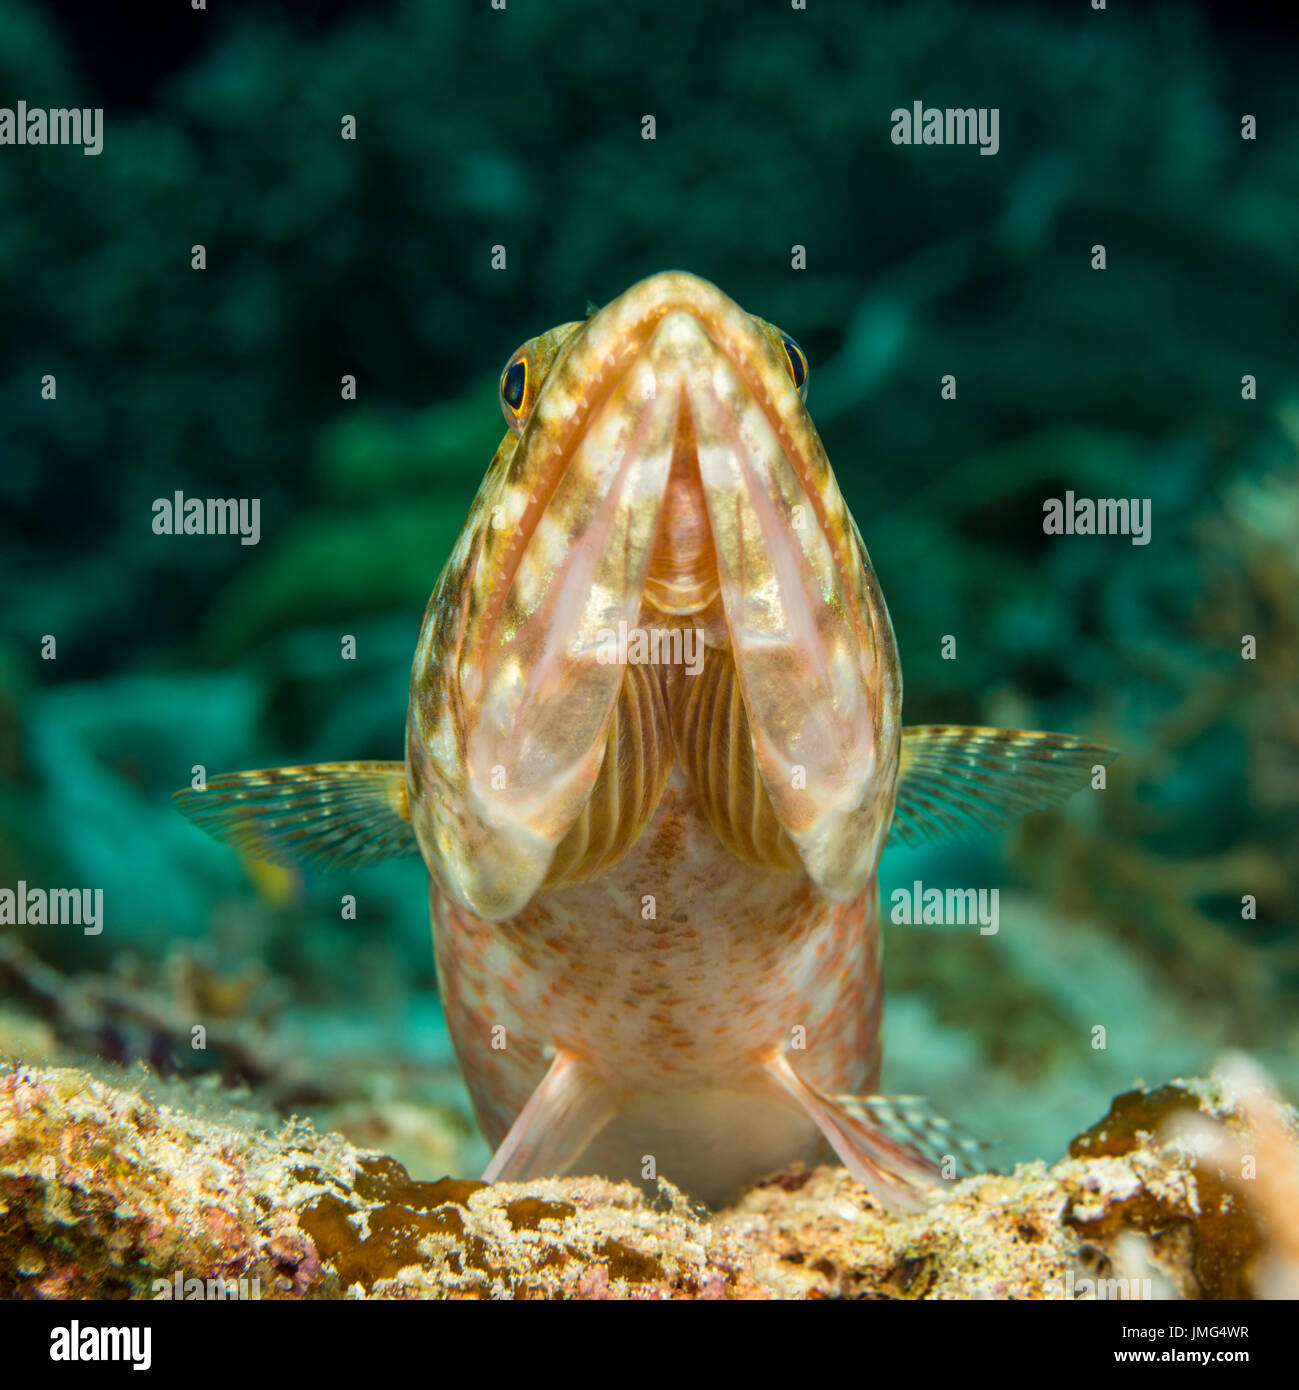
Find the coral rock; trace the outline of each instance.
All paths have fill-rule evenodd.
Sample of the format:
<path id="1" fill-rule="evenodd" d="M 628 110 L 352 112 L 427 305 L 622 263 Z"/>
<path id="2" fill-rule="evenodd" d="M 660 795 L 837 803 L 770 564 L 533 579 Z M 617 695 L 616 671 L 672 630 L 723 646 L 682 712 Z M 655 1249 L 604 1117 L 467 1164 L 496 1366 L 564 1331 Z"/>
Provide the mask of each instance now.
<path id="1" fill-rule="evenodd" d="M 24 1297 L 691 1298 L 935 1298 L 1240 1297 L 1291 1286 L 1295 1230 L 1284 1196 L 1299 1179 L 1295 1118 L 1258 1087 L 1244 1095 L 1229 1080 L 1194 1081 L 1126 1094 L 1051 1167 L 1039 1162 L 953 1184 L 920 1213 L 900 1219 L 885 1215 L 843 1169 L 791 1170 L 757 1185 L 730 1209 L 709 1218 L 666 1182 L 652 1202 L 636 1187 L 587 1176 L 490 1185 L 459 1179 L 416 1181 L 397 1161 L 296 1121 L 268 1129 L 180 1090 L 178 1103 L 146 1097 L 143 1079 L 114 1084 L 76 1069 L 21 1067 L 0 1071 L 0 1295 Z M 1236 1157 L 1246 1146 L 1259 1152 L 1267 1169 L 1254 1184 L 1240 1180 Z"/>

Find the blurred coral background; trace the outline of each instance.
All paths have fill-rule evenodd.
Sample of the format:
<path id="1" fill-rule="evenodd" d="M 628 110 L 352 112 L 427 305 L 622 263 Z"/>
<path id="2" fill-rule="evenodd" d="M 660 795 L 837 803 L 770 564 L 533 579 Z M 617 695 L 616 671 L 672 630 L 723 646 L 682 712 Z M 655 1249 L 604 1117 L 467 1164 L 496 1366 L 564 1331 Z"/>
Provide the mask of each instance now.
<path id="1" fill-rule="evenodd" d="M 91 1057 L 230 1087 L 394 1153 L 416 1173 L 469 1172 L 484 1160 L 437 1008 L 423 869 L 415 860 L 354 874 L 292 874 L 240 859 L 187 825 L 168 800 L 199 762 L 210 771 L 401 754 L 409 664 L 421 611 L 502 431 L 496 377 L 517 344 L 662 268 L 691 269 L 798 338 L 811 363 L 809 406 L 873 558 L 901 644 L 908 720 L 1068 729 L 1120 747 L 1106 790 L 977 842 L 886 854 L 882 885 L 999 886 L 1001 930 L 889 927 L 886 1087 L 921 1094 L 999 1146 L 996 1161 L 1055 1156 L 1129 1084 L 1202 1071 L 1229 1045 L 1255 1054 L 1293 1099 L 1299 1084 L 1299 533 L 1299 120 L 1290 101 L 1294 30 L 1246 21 L 1229 6 L 1125 5 L 1120 12 L 932 1 L 855 7 L 653 3 L 238 5 L 156 20 L 0 0 L 0 93 L 42 106 L 104 106 L 104 152 L 0 150 L 0 883 L 104 888 L 103 935 L 42 926 L 0 929 L 0 1051 L 26 1060 Z M 889 114 L 914 103 L 1000 108 L 1000 153 L 893 145 Z M 1151 499 L 1151 542 L 1043 535 L 1042 502 L 1065 493 Z M 154 535 L 151 502 L 185 496 L 261 498 L 261 541 Z M 190 1049 L 192 1022 L 208 1025 L 207 1051 Z"/>

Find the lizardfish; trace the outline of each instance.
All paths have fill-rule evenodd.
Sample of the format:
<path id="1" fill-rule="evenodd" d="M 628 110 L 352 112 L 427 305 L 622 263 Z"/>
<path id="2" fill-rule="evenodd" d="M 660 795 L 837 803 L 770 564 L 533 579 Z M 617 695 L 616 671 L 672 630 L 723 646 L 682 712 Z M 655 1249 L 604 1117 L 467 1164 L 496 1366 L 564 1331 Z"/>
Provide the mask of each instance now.
<path id="1" fill-rule="evenodd" d="M 223 775 L 177 798 L 205 830 L 266 860 L 351 866 L 418 850 L 428 867 L 436 963 L 448 1027 L 481 1127 L 494 1149 L 488 1181 L 581 1171 L 645 1181 L 661 1174 L 706 1203 L 724 1204 L 761 1174 L 834 1155 L 888 1207 L 912 1205 L 961 1158 L 947 1128 L 910 1098 L 878 1096 L 882 994 L 877 866 L 885 844 L 986 827 L 1067 798 L 1113 753 L 1070 735 L 945 726 L 901 727 L 902 680 L 891 621 L 864 546 L 805 405 L 808 363 L 794 339 L 692 274 L 671 271 L 644 280 L 601 309 L 530 340 L 507 361 L 499 385 L 507 432 L 423 616 L 411 677 L 404 762 L 329 764 Z"/>

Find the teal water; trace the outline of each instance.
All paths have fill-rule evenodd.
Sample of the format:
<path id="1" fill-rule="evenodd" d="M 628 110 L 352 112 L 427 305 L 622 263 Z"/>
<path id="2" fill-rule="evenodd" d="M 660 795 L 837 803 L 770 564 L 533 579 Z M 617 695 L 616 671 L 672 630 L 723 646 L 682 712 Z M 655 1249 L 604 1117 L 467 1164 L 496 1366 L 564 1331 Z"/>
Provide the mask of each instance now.
<path id="1" fill-rule="evenodd" d="M 19 1055 L 87 1056 L 247 1077 L 284 1110 L 307 1107 L 432 1169 L 444 1154 L 405 1105 L 444 1115 L 465 1168 L 478 1160 L 438 1010 L 421 866 L 405 862 L 358 877 L 269 875 L 198 835 L 169 805 L 197 762 L 215 770 L 400 754 L 409 666 L 420 613 L 502 430 L 496 376 L 517 344 L 664 267 L 690 268 L 797 337 L 812 363 L 808 403 L 878 571 L 902 648 L 907 720 L 1069 729 L 1122 748 L 1106 790 L 995 837 L 885 857 L 881 882 L 1000 887 L 1000 932 L 890 927 L 887 1079 L 1005 1141 L 1002 1158 L 1054 1153 L 1130 1082 L 1204 1069 L 1227 1046 L 1251 1051 L 1295 1094 L 1299 887 L 1299 363 L 1299 123 L 1287 98 L 1287 46 L 1271 30 L 1219 26 L 1193 4 L 1071 16 L 1019 6 L 752 7 L 581 3 L 494 11 L 430 3 L 332 9 L 325 21 L 246 8 L 207 15 L 204 41 L 111 82 L 78 22 L 0 0 L 0 101 L 105 107 L 104 151 L 0 147 L 0 585 L 0 884 L 95 885 L 105 894 L 104 932 L 1 927 L 0 1042 Z M 913 104 L 999 110 L 999 149 L 893 144 L 890 112 Z M 260 540 L 155 535 L 153 501 L 185 496 L 259 498 Z M 1150 539 L 1044 535 L 1043 501 L 1069 492 L 1146 501 Z M 187 1043 L 192 1017 L 219 1019 L 201 1057 Z"/>

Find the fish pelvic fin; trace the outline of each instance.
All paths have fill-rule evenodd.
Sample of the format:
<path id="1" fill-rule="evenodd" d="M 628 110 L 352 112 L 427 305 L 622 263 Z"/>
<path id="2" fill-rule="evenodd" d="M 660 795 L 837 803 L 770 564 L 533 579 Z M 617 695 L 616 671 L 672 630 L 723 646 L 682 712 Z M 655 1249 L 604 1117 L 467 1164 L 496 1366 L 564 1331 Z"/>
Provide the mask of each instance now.
<path id="1" fill-rule="evenodd" d="M 959 1134 L 949 1122 L 934 1114 L 923 1097 L 825 1094 L 801 1079 L 780 1053 L 766 1063 L 766 1070 L 813 1120 L 848 1171 L 893 1215 L 924 1209 L 928 1195 L 940 1182 L 956 1180 L 974 1171 L 969 1158 L 982 1145 Z"/>
<path id="2" fill-rule="evenodd" d="M 502 1141 L 483 1174 L 483 1181 L 521 1181 L 538 1177 L 563 1175 L 615 1114 L 620 1098 L 567 1051 L 557 1051 L 543 1079 L 534 1091 Z"/>
<path id="3" fill-rule="evenodd" d="M 404 762 L 342 762 L 223 774 L 208 780 L 205 789 L 184 789 L 172 797 L 191 822 L 215 838 L 258 859 L 285 866 L 309 864 L 327 868 L 350 868 L 419 852 L 410 819 Z"/>
<path id="4" fill-rule="evenodd" d="M 1108 765 L 1119 752 L 1068 734 L 975 727 L 930 725 L 903 728 L 896 799 L 888 843 L 913 846 L 928 840 L 960 838 L 1000 828 L 1021 815 L 1060 804 L 1087 785 L 1096 767 Z"/>

